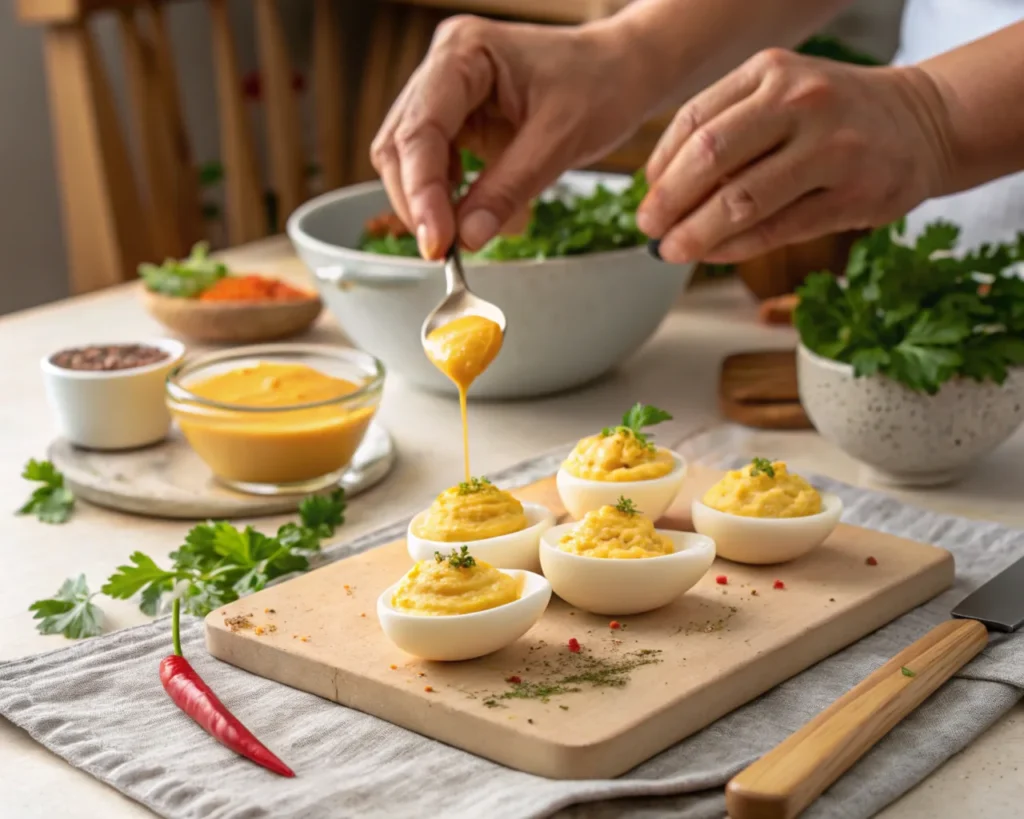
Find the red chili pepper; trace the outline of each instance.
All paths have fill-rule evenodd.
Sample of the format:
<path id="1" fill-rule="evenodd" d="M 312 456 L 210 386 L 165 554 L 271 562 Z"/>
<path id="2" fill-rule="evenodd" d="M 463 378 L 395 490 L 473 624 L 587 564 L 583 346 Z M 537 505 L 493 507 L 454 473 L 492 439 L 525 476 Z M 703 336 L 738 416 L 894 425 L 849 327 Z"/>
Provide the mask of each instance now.
<path id="1" fill-rule="evenodd" d="M 780 590 L 785 588 L 784 582 L 780 580 L 775 580 L 773 584 L 773 589 Z"/>
<path id="2" fill-rule="evenodd" d="M 164 658 L 160 665 L 160 676 L 163 686 L 175 704 L 214 738 L 231 750 L 282 776 L 294 778 L 295 773 L 267 748 L 234 716 L 230 713 L 182 655 L 180 640 L 180 601 L 176 599 L 173 604 L 172 627 L 174 653 Z"/>
<path id="3" fill-rule="evenodd" d="M 874 566 L 878 565 L 877 559 L 872 556 L 866 558 L 865 564 L 870 566 Z"/>
<path id="4" fill-rule="evenodd" d="M 514 684 L 518 684 L 522 682 L 521 678 L 517 675 L 512 675 L 505 679 L 509 683 Z"/>
<path id="5" fill-rule="evenodd" d="M 717 584 L 722 585 L 727 585 L 728 580 L 726 575 L 718 575 L 715 579 Z"/>
<path id="6" fill-rule="evenodd" d="M 579 641 L 575 638 L 570 638 L 568 642 L 568 648 L 571 653 L 579 653 L 581 649 Z"/>
<path id="7" fill-rule="evenodd" d="M 609 624 L 609 628 L 613 630 L 617 630 L 621 628 L 622 624 L 616 620 L 612 620 Z"/>

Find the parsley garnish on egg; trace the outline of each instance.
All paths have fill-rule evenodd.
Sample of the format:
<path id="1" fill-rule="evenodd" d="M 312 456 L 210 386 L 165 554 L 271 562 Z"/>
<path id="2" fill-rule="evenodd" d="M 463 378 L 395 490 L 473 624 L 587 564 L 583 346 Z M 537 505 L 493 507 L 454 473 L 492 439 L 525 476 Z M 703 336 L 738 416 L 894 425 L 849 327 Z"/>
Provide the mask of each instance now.
<path id="1" fill-rule="evenodd" d="M 452 568 L 473 568 L 476 564 L 475 560 L 469 553 L 468 545 L 463 545 L 459 551 L 452 549 L 451 553 L 447 556 L 442 555 L 440 551 L 435 551 L 435 561 L 440 564 L 446 560 Z"/>
<path id="2" fill-rule="evenodd" d="M 756 457 L 752 459 L 750 473 L 750 477 L 755 477 L 760 474 L 763 474 L 770 478 L 775 478 L 775 470 L 771 461 L 766 458 Z"/>
<path id="3" fill-rule="evenodd" d="M 603 428 L 601 434 L 606 437 L 621 432 L 626 432 L 634 436 L 639 443 L 653 449 L 654 445 L 649 439 L 654 436 L 642 431 L 644 428 L 656 425 L 674 418 L 671 414 L 654 406 L 642 404 L 638 402 L 624 414 L 621 425 Z"/>
<path id="4" fill-rule="evenodd" d="M 459 495 L 465 495 L 477 493 L 491 486 L 491 481 L 484 477 L 473 477 L 468 481 L 459 483 L 458 488 Z"/>
<path id="5" fill-rule="evenodd" d="M 622 496 L 621 495 L 616 504 L 615 508 L 622 513 L 631 516 L 636 515 L 640 513 L 635 504 L 635 502 Z"/>

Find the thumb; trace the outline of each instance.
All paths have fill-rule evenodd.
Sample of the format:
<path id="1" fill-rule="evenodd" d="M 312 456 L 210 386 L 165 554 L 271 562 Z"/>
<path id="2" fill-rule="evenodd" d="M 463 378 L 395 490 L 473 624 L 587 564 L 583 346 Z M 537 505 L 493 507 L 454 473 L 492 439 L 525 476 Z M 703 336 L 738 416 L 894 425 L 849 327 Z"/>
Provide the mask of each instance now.
<path id="1" fill-rule="evenodd" d="M 467 194 L 459 208 L 459 237 L 470 250 L 477 250 L 497 235 L 501 229 L 528 207 L 530 200 L 540 194 L 565 170 L 562 150 L 558 148 L 559 140 L 552 139 L 553 123 L 538 117 L 527 123 L 496 161 L 484 169 Z"/>

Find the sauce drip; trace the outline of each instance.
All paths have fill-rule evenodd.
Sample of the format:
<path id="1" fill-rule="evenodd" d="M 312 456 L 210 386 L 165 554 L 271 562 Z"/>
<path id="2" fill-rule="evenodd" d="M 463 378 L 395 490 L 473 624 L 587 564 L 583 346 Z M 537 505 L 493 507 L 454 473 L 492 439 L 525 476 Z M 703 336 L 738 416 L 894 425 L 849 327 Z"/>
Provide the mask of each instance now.
<path id="1" fill-rule="evenodd" d="M 495 322 L 480 316 L 469 315 L 458 318 L 431 331 L 425 341 L 425 351 L 430 361 L 458 387 L 463 434 L 465 475 L 468 482 L 471 478 L 469 448 L 467 409 L 467 392 L 470 386 L 487 368 L 501 349 L 503 336 L 500 326 Z"/>

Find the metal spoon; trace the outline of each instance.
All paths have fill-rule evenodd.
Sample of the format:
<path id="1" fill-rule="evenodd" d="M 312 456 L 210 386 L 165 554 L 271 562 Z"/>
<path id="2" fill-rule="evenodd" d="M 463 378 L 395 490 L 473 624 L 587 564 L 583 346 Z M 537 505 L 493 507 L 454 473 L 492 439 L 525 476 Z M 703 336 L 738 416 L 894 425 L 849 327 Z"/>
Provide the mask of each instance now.
<path id="1" fill-rule="evenodd" d="M 427 336 L 434 330 L 458 318 L 468 315 L 477 315 L 495 322 L 504 334 L 506 329 L 506 317 L 498 306 L 480 298 L 472 293 L 467 285 L 462 267 L 458 239 L 456 238 L 448 252 L 445 259 L 446 296 L 442 301 L 428 316 L 422 325 L 421 334 L 421 342 L 426 343 Z"/>

